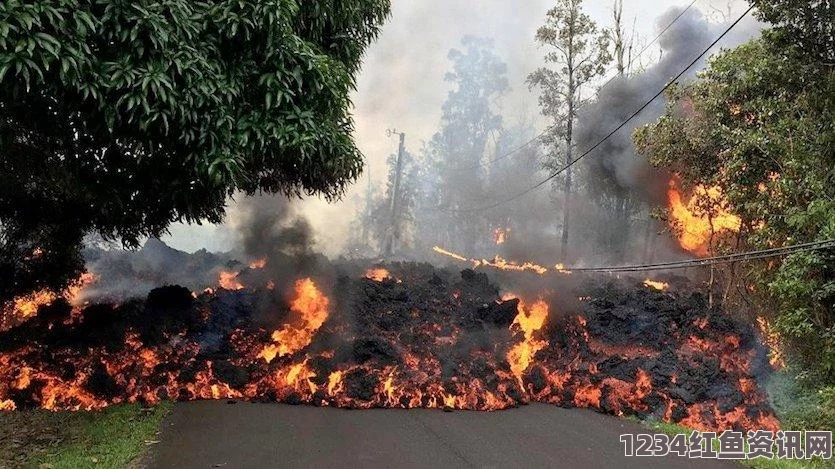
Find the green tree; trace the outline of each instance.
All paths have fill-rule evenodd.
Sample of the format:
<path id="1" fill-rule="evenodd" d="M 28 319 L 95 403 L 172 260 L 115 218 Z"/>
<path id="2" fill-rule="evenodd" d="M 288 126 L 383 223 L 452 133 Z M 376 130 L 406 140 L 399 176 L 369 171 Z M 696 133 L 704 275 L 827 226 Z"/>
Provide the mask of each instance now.
<path id="1" fill-rule="evenodd" d="M 654 164 L 675 170 L 686 184 L 718 185 L 743 223 L 739 248 L 767 248 L 835 238 L 835 102 L 835 74 L 832 63 L 820 61 L 821 48 L 809 47 L 809 32 L 819 31 L 827 17 L 812 14 L 810 25 L 798 25 L 794 18 L 803 17 L 808 2 L 776 2 L 755 2 L 763 8 L 763 18 L 781 22 L 757 39 L 717 56 L 695 82 L 672 91 L 668 110 L 657 122 L 637 130 L 634 137 L 639 150 Z M 803 363 L 819 377 L 835 380 L 835 249 L 793 254 L 784 258 L 744 267 L 742 285 L 756 284 L 758 313 L 767 315 Z M 794 34 L 799 27 L 807 33 Z"/>
<path id="2" fill-rule="evenodd" d="M 534 71 L 528 78 L 528 85 L 541 87 L 542 92 L 539 100 L 542 114 L 554 120 L 554 130 L 542 140 L 552 148 L 546 166 L 553 170 L 572 163 L 574 139 L 573 133 L 577 110 L 581 103 L 581 88 L 595 78 L 603 74 L 605 65 L 612 60 L 609 51 L 609 36 L 607 30 L 600 31 L 588 15 L 582 12 L 582 0 L 558 0 L 557 5 L 547 12 L 545 24 L 539 28 L 536 34 L 536 40 L 548 49 L 544 60 L 555 67 L 545 66 Z M 572 172 L 570 167 L 564 174 L 563 185 L 563 219 L 560 255 L 564 258 L 568 255 L 568 235 L 570 227 L 570 212 L 572 185 Z M 564 162 L 559 161 L 562 153 Z"/>
<path id="3" fill-rule="evenodd" d="M 468 208 L 479 205 L 485 198 L 483 163 L 488 150 L 490 136 L 502 128 L 502 118 L 496 111 L 496 102 L 508 89 L 506 64 L 494 54 L 491 40 L 466 35 L 462 40 L 463 50 L 453 49 L 448 54 L 453 66 L 444 78 L 454 86 L 444 101 L 440 127 L 425 148 L 425 160 L 429 168 L 425 177 L 428 183 L 423 189 L 421 205 L 425 209 L 420 224 L 425 231 L 418 237 L 471 252 L 477 240 L 488 237 L 487 223 L 481 213 L 455 213 L 455 209 Z"/>
<path id="4" fill-rule="evenodd" d="M 214 0 L 6 0 L 0 3 L 0 194 L 0 299 L 41 287 L 59 288 L 83 269 L 79 248 L 83 234 L 92 231 L 135 247 L 142 237 L 160 235 L 172 221 L 221 221 L 226 197 L 234 191 L 281 193 L 291 196 L 316 193 L 336 198 L 361 172 L 362 158 L 353 141 L 349 99 L 364 50 L 375 37 L 389 10 L 389 0 Z"/>

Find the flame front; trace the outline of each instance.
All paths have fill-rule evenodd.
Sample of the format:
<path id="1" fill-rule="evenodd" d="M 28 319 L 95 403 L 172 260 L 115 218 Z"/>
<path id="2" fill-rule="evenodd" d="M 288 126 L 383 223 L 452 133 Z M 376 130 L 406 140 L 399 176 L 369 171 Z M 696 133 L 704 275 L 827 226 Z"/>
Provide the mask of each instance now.
<path id="1" fill-rule="evenodd" d="M 277 356 L 281 357 L 292 354 L 302 349 L 310 344 L 314 335 L 319 329 L 328 317 L 329 300 L 316 286 L 310 277 L 296 281 L 295 286 L 295 297 L 290 306 L 290 311 L 297 316 L 291 319 L 297 324 L 286 324 L 280 329 L 273 332 L 271 337 L 274 343 L 266 346 L 260 355 L 269 363 Z"/>
<path id="2" fill-rule="evenodd" d="M 507 358 L 512 372 L 523 388 L 523 374 L 529 367 L 538 351 L 547 346 L 547 341 L 534 339 L 534 333 L 540 330 L 548 317 L 549 309 L 547 304 L 540 299 L 533 303 L 529 308 L 520 300 L 517 307 L 518 312 L 511 326 L 511 330 L 517 330 L 523 333 L 523 339 L 510 348 L 507 354 Z"/>
<path id="3" fill-rule="evenodd" d="M 701 185 L 696 186 L 691 197 L 684 203 L 675 179 L 670 181 L 667 193 L 671 222 L 677 231 L 679 244 L 684 249 L 698 255 L 706 255 L 712 235 L 723 231 L 739 232 L 741 224 L 740 218 L 724 209 L 724 198 L 720 188 L 716 186 L 708 188 Z M 700 207 L 700 203 L 708 202 L 713 209 L 710 213 Z"/>
<path id="4" fill-rule="evenodd" d="M 387 269 L 383 268 L 371 268 L 373 269 L 368 269 L 365 273 L 364 277 L 378 282 L 381 282 L 391 277 L 390 273 Z"/>
<path id="5" fill-rule="evenodd" d="M 536 263 L 527 261 L 521 262 L 510 261 L 498 255 L 491 259 L 477 259 L 465 257 L 442 248 L 438 246 L 434 246 L 432 251 L 457 260 L 471 263 L 474 268 L 485 267 L 489 267 L 505 271 L 528 272 L 532 272 L 539 275 L 543 275 L 550 271 L 548 268 Z M 554 267 L 556 272 L 564 274 L 570 274 L 571 272 L 565 269 L 562 264 L 558 264 Z"/>
<path id="6" fill-rule="evenodd" d="M 590 408 L 614 414 L 650 415 L 702 429 L 777 429 L 779 425 L 755 379 L 755 345 L 717 327 L 724 321 L 708 321 L 708 312 L 676 307 L 660 317 L 651 310 L 644 319 L 631 317 L 642 312 L 633 302 L 612 306 L 611 300 L 634 301 L 634 295 L 621 294 L 600 299 L 594 291 L 582 303 L 590 315 L 553 314 L 546 299 L 525 300 L 480 293 L 461 284 L 440 284 L 429 275 L 416 281 L 413 273 L 404 277 L 417 285 L 357 280 L 344 286 L 351 293 L 332 302 L 309 277 L 294 282 L 287 323 L 270 334 L 252 322 L 229 323 L 229 318 L 258 291 L 211 291 L 196 295 L 197 331 L 218 324 L 236 324 L 217 331 L 222 346 L 205 346 L 206 338 L 185 327 L 147 333 L 139 322 L 122 330 L 122 346 L 90 346 L 80 338 L 82 346 L 26 344 L 0 352 L 0 411 L 37 406 L 48 409 L 95 409 L 120 402 L 241 398 L 355 408 L 387 407 L 498 410 L 531 401 Z M 628 312 L 628 320 L 655 321 L 668 332 L 662 344 L 616 333 L 625 317 L 609 313 L 612 307 Z M 83 312 L 74 324 L 55 324 L 45 329 L 66 338 L 87 319 Z M 684 395 L 682 389 L 703 390 L 704 386 L 729 386 L 739 391 L 714 395 L 699 391 Z M 648 292 L 660 301 L 686 303 L 675 294 Z M 412 298 L 406 301 L 400 293 L 408 287 Z M 112 306 L 114 318 L 125 312 Z M 334 303 L 345 309 L 331 311 Z"/>

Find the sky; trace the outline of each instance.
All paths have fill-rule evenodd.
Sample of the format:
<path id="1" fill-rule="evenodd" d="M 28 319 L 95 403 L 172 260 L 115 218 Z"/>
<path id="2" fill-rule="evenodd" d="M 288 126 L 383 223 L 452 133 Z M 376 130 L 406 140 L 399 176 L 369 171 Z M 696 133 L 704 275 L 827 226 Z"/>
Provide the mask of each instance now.
<path id="1" fill-rule="evenodd" d="M 406 133 L 406 147 L 418 151 L 437 129 L 441 115 L 441 106 L 450 87 L 443 79 L 450 65 L 447 55 L 450 49 L 459 47 L 462 36 L 472 35 L 493 38 L 496 54 L 507 63 L 510 91 L 499 104 L 501 113 L 509 120 L 526 116 L 535 118 L 539 129 L 548 125 L 537 113 L 537 92 L 528 89 L 524 78 L 542 63 L 543 50 L 536 45 L 533 37 L 554 0 L 392 0 L 392 16 L 383 27 L 379 38 L 368 50 L 357 81 L 357 90 L 353 96 L 356 142 L 366 159 L 365 173 L 347 192 L 342 201 L 330 204 L 316 196 L 293 202 L 295 212 L 307 218 L 315 232 L 316 247 L 326 255 L 337 256 L 349 234 L 349 225 L 362 201 L 369 175 L 374 183 L 382 183 L 386 170 L 386 158 L 397 149 L 397 137 L 387 137 L 386 129 L 394 129 Z M 163 240 L 173 247 L 188 251 L 205 248 L 211 251 L 229 251 L 238 243 L 233 227 L 237 216 L 235 201 L 230 201 L 226 223 L 217 226 L 173 224 Z M 654 38 L 664 25 L 657 25 L 657 18 L 672 6 L 685 7 L 691 0 L 623 0 L 623 21 L 628 29 L 634 27 L 637 49 Z M 748 6 L 743 0 L 697 0 L 694 7 L 718 22 L 729 13 L 736 16 Z M 612 0 L 585 0 L 583 10 L 603 28 L 612 25 Z M 653 45 L 641 58 L 647 64 L 658 58 L 658 49 Z"/>

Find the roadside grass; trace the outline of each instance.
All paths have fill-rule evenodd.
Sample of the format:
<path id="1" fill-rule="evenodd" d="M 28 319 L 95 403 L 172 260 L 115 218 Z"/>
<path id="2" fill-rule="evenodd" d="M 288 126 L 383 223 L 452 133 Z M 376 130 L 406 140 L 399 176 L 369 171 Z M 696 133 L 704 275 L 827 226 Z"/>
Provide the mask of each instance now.
<path id="1" fill-rule="evenodd" d="M 170 411 L 171 403 L 165 402 L 151 409 L 143 409 L 137 404 L 115 405 L 99 411 L 55 412 L 40 410 L 15 411 L 0 413 L 0 467 L 19 468 L 63 469 L 90 468 L 124 468 L 139 455 L 145 446 L 155 440 L 162 418 Z"/>
<path id="2" fill-rule="evenodd" d="M 835 467 L 832 460 L 823 460 L 819 457 L 812 460 L 774 459 L 757 458 L 753 459 L 737 460 L 741 465 L 755 469 L 808 469 L 831 468 Z M 644 421 L 643 424 L 656 432 L 671 435 L 682 434 L 689 435 L 693 430 L 683 426 L 671 423 L 651 421 Z M 719 449 L 718 441 L 714 439 L 712 446 L 715 451 Z M 747 443 L 744 448 L 748 451 Z"/>

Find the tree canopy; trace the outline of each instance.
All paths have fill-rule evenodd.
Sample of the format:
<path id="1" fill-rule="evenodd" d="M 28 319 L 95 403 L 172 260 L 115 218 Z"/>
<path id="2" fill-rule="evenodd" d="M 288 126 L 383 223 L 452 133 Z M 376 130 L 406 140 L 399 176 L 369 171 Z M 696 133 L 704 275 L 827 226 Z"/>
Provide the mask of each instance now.
<path id="1" fill-rule="evenodd" d="M 451 49 L 447 55 L 452 64 L 444 79 L 453 85 L 443 104 L 440 127 L 427 144 L 425 151 L 426 182 L 418 208 L 426 209 L 420 222 L 418 238 L 435 241 L 448 246 L 458 246 L 471 252 L 480 237 L 488 237 L 486 221 L 481 215 L 454 213 L 455 210 L 474 206 L 486 196 L 484 184 L 485 171 L 482 166 L 490 148 L 490 136 L 502 129 L 502 117 L 498 111 L 498 101 L 509 89 L 506 64 L 495 53 L 492 40 L 473 36 L 464 36 L 461 41 L 462 49 Z"/>
<path id="2" fill-rule="evenodd" d="M 282 193 L 287 195 L 318 194 L 335 199 L 361 172 L 363 158 L 353 142 L 349 96 L 364 52 L 389 12 L 389 0 L 140 0 L 8 0 L 0 3 L 0 167 L 0 297 L 47 286 L 58 287 L 81 270 L 80 241 L 88 231 L 135 246 L 143 236 L 160 235 L 172 221 L 221 221 L 226 197 L 236 191 Z"/>
<path id="3" fill-rule="evenodd" d="M 677 88 L 671 93 L 668 111 L 656 122 L 635 132 L 638 150 L 649 156 L 652 163 L 674 169 L 685 183 L 720 187 L 744 225 L 739 238 L 745 248 L 767 248 L 835 238 L 835 125 L 834 105 L 835 73 L 831 62 L 820 61 L 823 48 L 809 47 L 809 35 L 792 33 L 799 28 L 811 33 L 825 27 L 826 15 L 806 15 L 810 2 L 774 1 L 759 1 L 763 18 L 778 22 L 776 28 L 764 32 L 761 37 L 717 56 L 695 82 Z M 754 297 L 759 299 L 758 313 L 768 317 L 809 369 L 831 380 L 835 375 L 835 251 L 829 250 L 795 253 L 783 259 L 754 265 L 742 273 L 744 286 L 756 285 Z M 796 18 L 807 18 L 810 24 L 797 26 Z"/>

